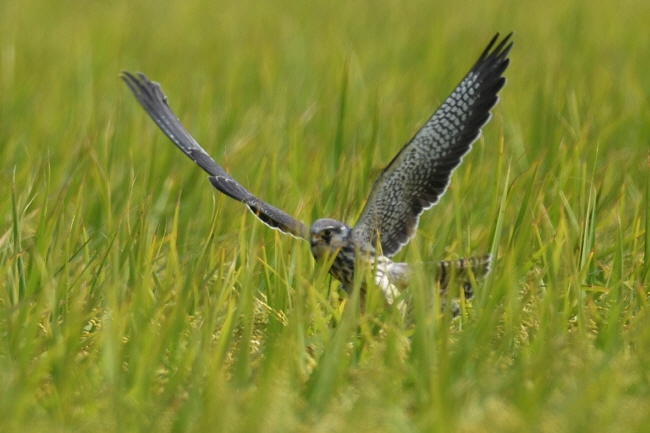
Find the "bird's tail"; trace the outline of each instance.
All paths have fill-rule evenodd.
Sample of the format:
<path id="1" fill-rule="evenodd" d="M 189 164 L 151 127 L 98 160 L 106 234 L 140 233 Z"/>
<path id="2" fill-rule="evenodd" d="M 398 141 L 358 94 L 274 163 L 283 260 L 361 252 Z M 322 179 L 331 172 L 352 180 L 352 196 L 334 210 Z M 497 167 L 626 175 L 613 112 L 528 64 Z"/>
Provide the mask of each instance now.
<path id="1" fill-rule="evenodd" d="M 438 262 L 437 267 L 437 278 L 441 291 L 441 295 L 445 295 L 446 290 L 449 284 L 453 282 L 463 289 L 465 299 L 469 299 L 473 297 L 473 288 L 475 281 L 484 277 L 490 272 L 492 256 L 489 254 L 481 257 L 472 257 L 470 258 Z"/>

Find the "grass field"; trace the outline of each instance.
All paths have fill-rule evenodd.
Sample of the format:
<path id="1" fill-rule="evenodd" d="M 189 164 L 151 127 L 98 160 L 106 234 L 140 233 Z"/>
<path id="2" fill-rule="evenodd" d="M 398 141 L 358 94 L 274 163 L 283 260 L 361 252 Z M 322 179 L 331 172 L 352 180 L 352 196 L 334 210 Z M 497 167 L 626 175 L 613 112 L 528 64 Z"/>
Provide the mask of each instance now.
<path id="1" fill-rule="evenodd" d="M 0 432 L 161 432 L 650 432 L 650 317 L 648 302 L 650 275 L 650 3 L 646 0 L 433 2 L 429 1 L 278 2 L 181 0 L 93 2 L 87 1 L 4 0 L 0 5 L 0 286 Z M 376 175 L 454 87 L 496 32 L 515 32 L 507 83 L 491 122 L 453 178 L 451 188 L 437 206 L 422 216 L 417 237 L 396 258 L 412 262 L 495 253 L 494 270 L 460 318 L 454 320 L 417 302 L 407 322 L 372 296 L 363 315 L 340 300 L 336 284 L 313 262 L 307 244 L 267 229 L 239 204 L 213 190 L 203 172 L 177 150 L 153 124 L 117 76 L 121 70 L 141 71 L 162 84 L 171 105 L 188 129 L 223 166 L 254 193 L 304 221 L 328 215 L 353 224 Z M 432 289 L 430 276 L 421 273 L 410 288 L 416 302 Z"/>

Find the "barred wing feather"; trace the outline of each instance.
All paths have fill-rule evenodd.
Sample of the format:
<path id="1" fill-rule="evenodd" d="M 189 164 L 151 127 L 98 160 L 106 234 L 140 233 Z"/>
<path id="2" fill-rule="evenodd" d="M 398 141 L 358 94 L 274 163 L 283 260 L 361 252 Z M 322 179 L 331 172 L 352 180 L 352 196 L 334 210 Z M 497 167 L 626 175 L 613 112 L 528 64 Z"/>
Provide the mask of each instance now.
<path id="1" fill-rule="evenodd" d="M 136 76 L 127 72 L 122 72 L 121 77 L 144 109 L 163 132 L 180 150 L 210 175 L 209 180 L 215 188 L 232 198 L 246 204 L 256 217 L 269 226 L 296 237 L 307 239 L 308 234 L 304 225 L 284 212 L 255 197 L 218 165 L 185 129 L 167 104 L 167 100 L 158 83 L 150 81 L 144 74 L 140 73 Z"/>
<path id="2" fill-rule="evenodd" d="M 509 41 L 512 34 L 508 35 L 493 49 L 498 39 L 497 34 L 468 73 L 427 122 L 401 150 L 377 178 L 365 206 L 353 231 L 354 240 L 361 245 L 376 246 L 378 239 L 384 255 L 389 257 L 397 253 L 414 235 L 422 212 L 436 204 L 447 188 L 453 171 L 461 162 L 463 157 L 471 148 L 471 144 L 480 136 L 481 128 L 490 120 L 490 110 L 498 101 L 498 93 L 505 83 L 503 74 L 509 63 L 507 56 L 512 46 Z"/>

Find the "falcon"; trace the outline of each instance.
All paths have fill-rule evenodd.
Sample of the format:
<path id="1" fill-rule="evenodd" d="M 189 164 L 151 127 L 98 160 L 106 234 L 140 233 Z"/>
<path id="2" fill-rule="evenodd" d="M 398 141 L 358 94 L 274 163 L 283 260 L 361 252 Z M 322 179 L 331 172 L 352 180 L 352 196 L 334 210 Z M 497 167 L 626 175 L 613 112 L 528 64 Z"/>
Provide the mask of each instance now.
<path id="1" fill-rule="evenodd" d="M 398 153 L 377 178 L 358 220 L 354 227 L 334 219 L 324 218 L 316 220 L 309 228 L 286 213 L 253 195 L 216 163 L 185 129 L 169 107 L 159 84 L 151 81 L 142 73 L 135 75 L 124 71 L 120 75 L 135 97 L 164 134 L 186 155 L 208 173 L 210 183 L 222 193 L 245 204 L 256 217 L 272 228 L 308 241 L 315 261 L 330 263 L 329 273 L 341 283 L 344 290 L 350 293 L 354 286 L 355 270 L 370 269 L 376 286 L 380 289 L 387 303 L 392 304 L 407 285 L 411 271 L 409 264 L 395 262 L 390 259 L 415 235 L 420 215 L 438 202 L 448 187 L 452 173 L 469 151 L 473 142 L 480 136 L 482 127 L 491 119 L 490 111 L 498 101 L 498 93 L 505 84 L 504 72 L 509 64 L 508 54 L 512 47 L 511 33 L 500 41 L 498 32 L 467 74 L 422 127 Z M 450 281 L 457 281 L 466 300 L 472 297 L 472 282 L 490 272 L 491 256 L 438 262 L 436 280 L 443 298 Z M 367 284 L 361 279 L 361 301 L 363 306 Z"/>

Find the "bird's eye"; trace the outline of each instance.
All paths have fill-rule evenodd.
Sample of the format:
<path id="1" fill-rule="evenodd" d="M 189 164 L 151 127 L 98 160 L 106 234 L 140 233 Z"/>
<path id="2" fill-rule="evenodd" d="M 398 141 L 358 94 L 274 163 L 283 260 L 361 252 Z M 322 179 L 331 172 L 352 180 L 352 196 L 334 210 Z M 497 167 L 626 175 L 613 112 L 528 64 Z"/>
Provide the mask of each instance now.
<path id="1" fill-rule="evenodd" d="M 330 237 L 332 234 L 332 230 L 330 229 L 327 229 L 323 230 L 323 236 L 326 237 Z"/>

